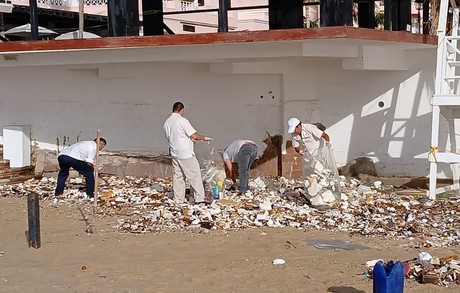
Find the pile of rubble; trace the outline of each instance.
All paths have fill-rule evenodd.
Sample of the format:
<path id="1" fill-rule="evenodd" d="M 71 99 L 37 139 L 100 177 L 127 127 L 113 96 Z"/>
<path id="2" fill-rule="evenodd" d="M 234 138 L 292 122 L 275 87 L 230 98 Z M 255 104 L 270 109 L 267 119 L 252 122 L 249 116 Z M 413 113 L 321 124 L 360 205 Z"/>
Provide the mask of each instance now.
<path id="1" fill-rule="evenodd" d="M 128 177 L 101 176 L 99 182 L 98 218 L 109 214 L 118 218 L 115 228 L 119 230 L 134 233 L 141 233 L 173 231 L 183 231 L 236 230 L 253 227 L 294 227 L 300 229 L 313 228 L 323 230 L 343 231 L 370 237 L 380 236 L 392 239 L 407 239 L 406 245 L 415 248 L 454 246 L 460 245 L 459 218 L 460 209 L 458 197 L 448 197 L 434 201 L 429 201 L 420 190 L 405 190 L 383 185 L 378 181 L 366 185 L 353 178 L 347 180 L 341 176 L 340 187 L 341 191 L 340 198 L 326 205 L 315 205 L 311 200 L 307 185 L 304 181 L 289 180 L 285 178 L 270 178 L 259 177 L 250 181 L 251 191 L 239 196 L 236 192 L 227 191 L 224 196 L 208 205 L 188 203 L 180 205 L 174 204 L 171 180 Z M 41 180 L 33 179 L 20 184 L 0 185 L 0 197 L 21 197 L 33 192 L 39 194 L 43 201 L 42 205 L 53 206 L 88 203 L 89 207 L 93 205 L 84 192 L 84 179 L 72 178 L 63 198 L 57 198 L 53 196 L 56 183 L 56 178 L 42 178 Z M 406 277 L 415 279 L 422 283 L 432 283 L 446 286 L 453 283 L 459 283 L 460 263 L 457 256 L 443 258 L 429 257 L 425 256 L 404 262 Z M 192 202 L 193 196 L 189 192 L 188 197 Z"/>
<path id="2" fill-rule="evenodd" d="M 458 254 L 445 257 L 434 257 L 426 252 L 420 252 L 418 257 L 408 260 L 402 262 L 404 274 L 405 278 L 413 279 L 422 284 L 432 284 L 446 286 L 454 284 L 460 285 L 460 262 Z M 374 268 L 377 262 L 386 263 L 381 259 L 366 261 L 367 271 L 367 277 L 374 278 Z M 397 280 L 396 276 L 389 271 L 390 276 L 387 281 L 392 281 Z M 391 264 L 391 260 L 386 264 Z"/>
<path id="3" fill-rule="evenodd" d="M 100 208 L 99 215 L 110 214 L 118 216 L 117 229 L 134 233 L 172 231 L 183 231 L 200 229 L 223 230 L 235 230 L 251 227 L 284 227 L 289 226 L 301 229 L 312 228 L 323 230 L 343 231 L 366 236 L 381 236 L 393 239 L 409 239 L 411 247 L 427 247 L 456 246 L 460 245 L 459 217 L 460 209 L 458 198 L 448 198 L 436 201 L 428 201 L 418 190 L 401 192 L 391 186 L 384 186 L 377 182 L 371 185 L 361 184 L 357 179 L 346 180 L 342 177 L 341 198 L 327 206 L 312 206 L 304 192 L 304 182 L 282 178 L 270 179 L 260 177 L 250 181 L 251 191 L 241 195 L 234 192 L 227 191 L 225 196 L 209 205 L 175 204 L 172 199 L 172 187 L 170 181 L 162 179 L 104 176 L 99 179 Z M 13 197 L 24 196 L 34 191 L 44 198 L 48 198 L 47 202 L 52 205 L 66 204 L 70 201 L 81 201 L 86 197 L 82 190 L 84 183 L 81 178 L 71 179 L 70 185 L 64 198 L 59 199 L 52 196 L 56 183 L 54 178 L 44 178 L 40 180 L 31 180 L 18 184 L 0 186 L 0 195 Z"/>
<path id="4" fill-rule="evenodd" d="M 456 284 L 460 284 L 460 261 L 457 255 L 450 256 L 441 258 L 437 257 L 432 257 L 428 252 L 421 252 L 417 258 L 404 262 L 406 277 L 413 278 L 421 283 L 431 283 L 431 284 L 447 286 L 454 283 Z"/>

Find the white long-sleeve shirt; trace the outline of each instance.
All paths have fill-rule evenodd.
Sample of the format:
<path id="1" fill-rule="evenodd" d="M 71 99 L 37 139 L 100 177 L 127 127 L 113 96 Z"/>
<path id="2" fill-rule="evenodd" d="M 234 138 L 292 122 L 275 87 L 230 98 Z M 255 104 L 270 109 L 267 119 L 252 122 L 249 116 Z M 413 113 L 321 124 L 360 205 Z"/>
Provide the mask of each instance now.
<path id="1" fill-rule="evenodd" d="M 96 142 L 92 141 L 82 141 L 77 143 L 76 143 L 64 149 L 60 152 L 59 156 L 64 155 L 71 157 L 78 160 L 87 162 L 93 164 L 95 159 L 96 154 L 97 146 Z"/>

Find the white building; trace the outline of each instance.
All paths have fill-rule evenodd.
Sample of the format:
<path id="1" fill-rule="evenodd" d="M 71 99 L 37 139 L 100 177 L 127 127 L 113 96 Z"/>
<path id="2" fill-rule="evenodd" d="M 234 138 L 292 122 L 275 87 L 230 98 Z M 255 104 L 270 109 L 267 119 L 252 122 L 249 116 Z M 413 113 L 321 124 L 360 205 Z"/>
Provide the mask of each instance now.
<path id="1" fill-rule="evenodd" d="M 346 27 L 327 27 L 329 28 L 164 36 L 107 38 L 86 40 L 15 42 L 0 44 L 0 77 L 3 91 L 0 97 L 0 125 L 30 125 L 32 143 L 42 149 L 57 150 L 66 138 L 67 143 L 94 138 L 96 129 L 101 129 L 102 134 L 109 142 L 107 151 L 129 153 L 164 154 L 168 151 L 162 128 L 163 121 L 170 115 L 172 104 L 180 99 L 186 105 L 186 115 L 198 131 L 214 138 L 217 147 L 221 149 L 232 140 L 239 138 L 251 138 L 264 149 L 266 135 L 283 135 L 286 142 L 286 120 L 295 116 L 306 122 L 320 121 L 328 127 L 338 165 L 343 165 L 355 157 L 365 156 L 373 158 L 380 175 L 394 175 L 427 176 L 429 169 L 427 154 L 430 148 L 431 108 L 430 102 L 433 91 L 436 48 L 436 38 L 402 32 L 379 31 Z M 288 174 L 295 157 L 284 155 L 283 174 Z M 448 133 L 444 130 L 441 141 L 446 145 Z"/>

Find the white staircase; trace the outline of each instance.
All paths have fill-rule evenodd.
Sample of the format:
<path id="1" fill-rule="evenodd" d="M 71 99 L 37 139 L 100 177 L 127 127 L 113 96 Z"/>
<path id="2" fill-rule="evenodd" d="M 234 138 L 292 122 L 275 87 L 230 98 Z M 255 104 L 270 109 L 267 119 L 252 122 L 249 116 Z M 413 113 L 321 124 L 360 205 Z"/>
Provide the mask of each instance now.
<path id="1" fill-rule="evenodd" d="M 455 128 L 456 120 L 460 119 L 460 53 L 459 46 L 460 37 L 458 33 L 459 27 L 459 17 L 460 9 L 456 6 L 455 1 L 441 0 L 438 30 L 438 42 L 435 85 L 435 93 L 432 99 L 432 108 L 433 106 L 432 119 L 431 150 L 429 154 L 430 168 L 430 178 L 428 195 L 430 199 L 436 199 L 436 195 L 448 191 L 455 191 L 460 192 L 459 176 L 460 174 L 460 153 L 457 153 L 456 134 Z M 448 186 L 437 187 L 437 168 L 439 163 L 449 163 L 452 171 L 453 184 Z M 449 133 L 450 149 L 444 150 L 439 149 L 439 130 L 441 115 L 448 121 L 449 129 Z M 452 27 L 447 28 L 447 21 L 450 16 L 452 17 L 449 22 Z M 449 14 L 449 5 L 453 13 Z"/>

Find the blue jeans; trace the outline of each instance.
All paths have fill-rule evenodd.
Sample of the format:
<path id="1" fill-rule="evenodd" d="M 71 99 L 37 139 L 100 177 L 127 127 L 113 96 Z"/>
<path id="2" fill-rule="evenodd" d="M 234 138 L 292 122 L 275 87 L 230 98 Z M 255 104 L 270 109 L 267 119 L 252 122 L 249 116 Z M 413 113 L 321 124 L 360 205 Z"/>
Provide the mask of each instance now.
<path id="1" fill-rule="evenodd" d="M 238 159 L 237 159 L 239 179 L 240 183 L 239 191 L 242 193 L 248 191 L 249 171 L 250 167 L 255 160 L 258 152 L 258 147 L 255 145 L 247 143 L 247 144 L 242 145 L 238 153 Z"/>
<path id="2" fill-rule="evenodd" d="M 75 159 L 69 156 L 63 155 L 58 156 L 59 167 L 60 165 L 60 171 L 58 175 L 57 186 L 55 191 L 55 195 L 60 195 L 64 192 L 65 186 L 66 181 L 69 175 L 69 169 L 72 168 L 79 172 L 79 174 L 83 175 L 85 179 L 86 189 L 86 194 L 90 197 L 94 197 L 94 189 L 95 185 L 94 174 L 94 170 L 87 162 Z"/>

